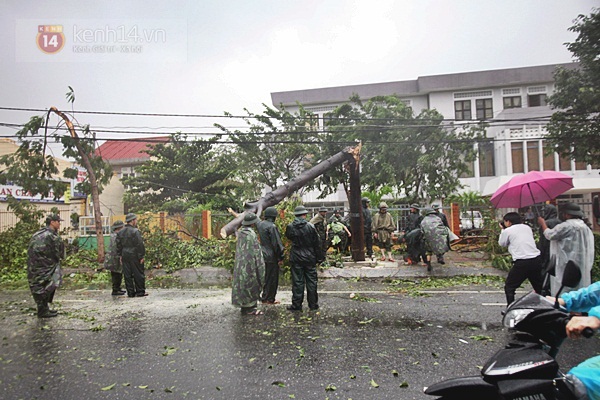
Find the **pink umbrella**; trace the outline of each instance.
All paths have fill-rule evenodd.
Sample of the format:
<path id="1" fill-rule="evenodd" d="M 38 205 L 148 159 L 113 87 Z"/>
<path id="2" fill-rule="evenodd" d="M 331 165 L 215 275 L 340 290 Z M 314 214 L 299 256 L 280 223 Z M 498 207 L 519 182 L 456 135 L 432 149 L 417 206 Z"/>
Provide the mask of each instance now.
<path id="1" fill-rule="evenodd" d="M 493 195 L 490 200 L 496 208 L 517 208 L 524 207 L 554 199 L 568 190 L 573 188 L 572 177 L 562 173 L 554 171 L 531 171 L 522 175 L 515 176 L 508 182 L 500 187 Z"/>

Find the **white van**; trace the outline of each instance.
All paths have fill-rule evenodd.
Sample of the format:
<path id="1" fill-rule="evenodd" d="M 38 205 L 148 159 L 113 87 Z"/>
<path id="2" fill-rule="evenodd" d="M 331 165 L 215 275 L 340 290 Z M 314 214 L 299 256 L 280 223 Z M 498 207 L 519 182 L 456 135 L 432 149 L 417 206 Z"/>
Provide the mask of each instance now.
<path id="1" fill-rule="evenodd" d="M 475 229 L 482 229 L 484 225 L 483 217 L 480 211 L 464 211 L 461 213 L 460 224 L 460 229 L 461 233 L 467 231 Z"/>

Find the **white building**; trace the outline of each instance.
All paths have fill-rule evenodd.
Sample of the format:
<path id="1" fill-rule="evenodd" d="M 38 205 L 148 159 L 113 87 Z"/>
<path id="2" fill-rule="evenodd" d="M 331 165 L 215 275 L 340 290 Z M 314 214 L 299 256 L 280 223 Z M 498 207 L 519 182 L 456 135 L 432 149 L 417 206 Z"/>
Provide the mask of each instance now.
<path id="1" fill-rule="evenodd" d="M 289 91 L 271 93 L 272 103 L 277 107 L 284 106 L 290 113 L 298 110 L 297 102 L 302 104 L 305 109 L 318 115 L 321 122 L 336 107 L 347 102 L 354 93 L 363 100 L 382 95 L 397 95 L 417 113 L 424 109 L 436 109 L 447 119 L 454 120 L 455 125 L 485 119 L 490 125 L 487 133 L 490 143 L 474 145 L 480 157 L 473 165 L 471 176 L 460 177 L 467 190 L 476 191 L 489 196 L 514 174 L 536 170 L 556 170 L 573 176 L 574 188 L 561 197 L 579 203 L 591 220 L 591 204 L 593 195 L 600 194 L 600 161 L 595 165 L 588 165 L 559 157 L 556 153 L 545 157 L 544 151 L 546 131 L 544 127 L 553 111 L 546 104 L 546 98 L 554 91 L 553 72 L 559 66 L 568 69 L 577 68 L 577 63 L 481 71 L 420 77 L 415 80 Z M 324 201 L 342 201 L 346 198 L 342 190 Z M 307 201 L 317 200 L 307 197 Z"/>

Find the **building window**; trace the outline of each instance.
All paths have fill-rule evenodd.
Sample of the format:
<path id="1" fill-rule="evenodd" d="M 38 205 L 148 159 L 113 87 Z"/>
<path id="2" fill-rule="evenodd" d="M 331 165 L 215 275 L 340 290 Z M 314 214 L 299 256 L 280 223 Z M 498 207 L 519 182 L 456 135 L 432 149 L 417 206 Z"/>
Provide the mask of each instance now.
<path id="1" fill-rule="evenodd" d="M 469 100 L 464 100 L 460 101 L 455 101 L 455 120 L 471 120 L 472 116 L 471 115 L 471 101 Z"/>
<path id="2" fill-rule="evenodd" d="M 546 99 L 546 94 L 537 94 L 533 95 L 528 95 L 528 107 L 533 107 L 544 106 L 547 104 Z"/>
<path id="3" fill-rule="evenodd" d="M 523 142 L 511 142 L 512 168 L 512 173 L 521 173 L 525 172 L 524 170 L 523 155 Z"/>
<path id="4" fill-rule="evenodd" d="M 492 99 L 476 99 L 476 111 L 477 119 L 481 120 L 484 119 L 489 119 L 493 118 L 493 104 Z"/>
<path id="5" fill-rule="evenodd" d="M 559 155 L 559 170 L 562 171 L 570 171 L 571 169 L 571 159 L 567 156 L 565 156 Z"/>
<path id="6" fill-rule="evenodd" d="M 527 141 L 527 153 L 528 167 L 528 171 L 535 171 L 533 170 L 540 171 L 539 154 L 539 141 Z"/>
<path id="7" fill-rule="evenodd" d="M 483 143 L 479 143 L 479 162 L 480 176 L 484 177 L 491 176 L 495 176 L 494 159 L 494 146 L 493 142 L 487 142 Z"/>
<path id="8" fill-rule="evenodd" d="M 521 100 L 521 96 L 512 96 L 510 97 L 504 97 L 503 100 L 504 109 L 519 108 L 523 107 L 522 106 Z"/>
<path id="9" fill-rule="evenodd" d="M 550 145 L 545 142 L 543 142 L 543 150 L 544 154 L 543 159 L 543 167 L 545 171 L 553 171 L 555 170 L 554 159 L 554 153 L 553 149 Z"/>
<path id="10" fill-rule="evenodd" d="M 319 116 L 316 114 L 311 113 L 307 113 L 305 120 L 307 129 L 311 131 L 315 131 L 319 130 L 320 126 L 319 125 Z"/>

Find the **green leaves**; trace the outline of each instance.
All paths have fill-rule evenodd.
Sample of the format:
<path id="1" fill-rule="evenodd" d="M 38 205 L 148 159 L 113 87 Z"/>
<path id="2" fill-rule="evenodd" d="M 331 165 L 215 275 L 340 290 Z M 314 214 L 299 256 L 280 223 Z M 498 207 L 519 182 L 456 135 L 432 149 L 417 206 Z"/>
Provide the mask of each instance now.
<path id="1" fill-rule="evenodd" d="M 114 383 L 110 385 L 102 388 L 101 387 L 101 391 L 108 391 L 113 389 L 116 385 L 116 383 Z"/>
<path id="2" fill-rule="evenodd" d="M 173 355 L 177 350 L 178 349 L 170 346 L 165 346 L 165 351 L 161 353 L 164 356 L 166 356 Z"/>
<path id="3" fill-rule="evenodd" d="M 356 95 L 350 100 L 350 106 L 342 105 L 335 110 L 327 128 L 329 136 L 324 140 L 352 142 L 358 139 L 364 143 L 361 153 L 361 180 L 369 191 L 375 191 L 389 184 L 398 193 L 403 192 L 407 198 L 424 198 L 425 193 L 429 198 L 442 198 L 459 187 L 458 177 L 469 169 L 469 165 L 475 158 L 472 140 L 484 137 L 484 132 L 482 128 L 449 129 L 443 125 L 443 116 L 435 110 L 426 110 L 417 115 L 397 96 L 376 96 L 363 103 Z M 343 182 L 347 185 L 347 176 L 341 171 L 333 171 L 330 186 Z"/>
<path id="4" fill-rule="evenodd" d="M 600 36 L 600 11 L 596 9 L 593 13 L 588 16 L 580 15 L 569 30 L 578 33 L 577 39 L 571 43 L 567 43 L 567 47 L 579 64 L 577 69 L 558 68 L 554 73 L 555 91 L 548 99 L 548 103 L 556 109 L 547 127 L 549 133 L 547 137 L 551 145 L 547 147 L 565 157 L 588 163 L 597 168 L 600 155 L 600 143 L 597 139 L 600 135 L 600 120 L 597 115 L 600 110 L 600 69 L 597 64 L 600 56 L 600 49 L 597 44 Z"/>

